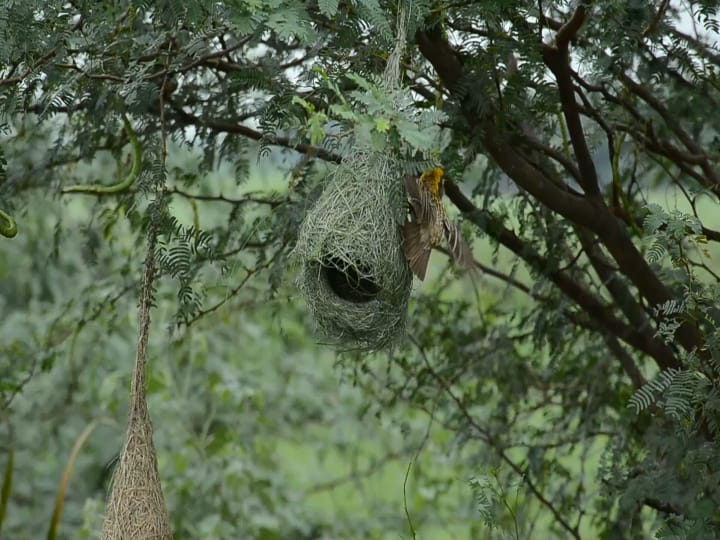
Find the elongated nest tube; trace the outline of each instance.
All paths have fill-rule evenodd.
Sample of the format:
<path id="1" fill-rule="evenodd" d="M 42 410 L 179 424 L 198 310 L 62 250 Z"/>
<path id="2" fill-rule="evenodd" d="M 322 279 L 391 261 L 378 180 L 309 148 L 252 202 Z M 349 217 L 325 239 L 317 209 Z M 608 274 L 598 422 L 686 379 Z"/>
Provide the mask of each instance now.
<path id="1" fill-rule="evenodd" d="M 297 285 L 309 308 L 319 332 L 326 341 L 337 346 L 363 350 L 379 350 L 389 347 L 403 335 L 412 283 L 412 275 L 403 252 L 400 228 L 406 214 L 405 195 L 399 166 L 391 157 L 375 152 L 354 152 L 339 165 L 322 194 L 308 213 L 299 232 L 295 253 L 300 265 Z"/>

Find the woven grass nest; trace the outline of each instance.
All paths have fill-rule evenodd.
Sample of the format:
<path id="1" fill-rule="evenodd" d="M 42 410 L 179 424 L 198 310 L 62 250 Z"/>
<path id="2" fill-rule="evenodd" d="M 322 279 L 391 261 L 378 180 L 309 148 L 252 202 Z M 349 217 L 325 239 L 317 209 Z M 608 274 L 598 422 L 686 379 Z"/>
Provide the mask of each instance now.
<path id="1" fill-rule="evenodd" d="M 103 540 L 172 540 L 173 536 L 162 490 L 152 438 L 152 428 L 147 408 L 144 404 L 131 414 L 126 443 L 113 478 L 112 492 L 107 507 L 103 531 Z"/>
<path id="2" fill-rule="evenodd" d="M 111 493 L 107 505 L 102 540 L 172 540 L 173 534 L 163 495 L 153 440 L 153 429 L 146 398 L 146 375 L 147 351 L 152 299 L 152 287 L 155 276 L 155 244 L 158 230 L 154 228 L 150 231 L 143 283 L 140 313 L 140 335 L 131 384 L 131 399 L 127 433 L 125 442 L 118 465 L 113 475 Z"/>
<path id="3" fill-rule="evenodd" d="M 403 252 L 400 227 L 406 216 L 405 194 L 399 165 L 392 157 L 368 150 L 353 152 L 338 166 L 322 194 L 308 213 L 299 232 L 295 253 L 301 263 L 297 285 L 310 310 L 320 334 L 332 344 L 360 350 L 381 350 L 393 344 L 404 332 L 412 283 L 412 275 Z"/>

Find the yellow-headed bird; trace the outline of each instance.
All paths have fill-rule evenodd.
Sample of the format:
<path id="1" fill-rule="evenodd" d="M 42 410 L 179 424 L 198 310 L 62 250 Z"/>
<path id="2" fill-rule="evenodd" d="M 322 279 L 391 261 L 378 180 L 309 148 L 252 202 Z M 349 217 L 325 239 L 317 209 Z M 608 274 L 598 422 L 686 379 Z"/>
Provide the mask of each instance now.
<path id="1" fill-rule="evenodd" d="M 438 167 L 428 170 L 419 177 L 407 176 L 405 181 L 410 207 L 410 220 L 405 223 L 403 229 L 404 250 L 412 271 L 420 280 L 424 280 L 432 249 L 440 244 L 443 237 L 447 240 L 452 257 L 461 265 L 471 269 L 474 265 L 471 250 L 461 236 L 457 226 L 450 222 L 441 201 L 444 190 L 444 170 Z"/>

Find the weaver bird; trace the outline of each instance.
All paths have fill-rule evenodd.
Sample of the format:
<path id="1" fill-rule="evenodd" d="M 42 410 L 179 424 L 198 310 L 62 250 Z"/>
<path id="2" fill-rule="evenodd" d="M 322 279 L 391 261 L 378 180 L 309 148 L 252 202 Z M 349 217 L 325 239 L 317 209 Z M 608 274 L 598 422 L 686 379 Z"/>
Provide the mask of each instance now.
<path id="1" fill-rule="evenodd" d="M 425 277 L 432 249 L 440 244 L 443 237 L 448 241 L 450 253 L 455 261 L 468 268 L 473 268 L 473 258 L 469 247 L 461 236 L 457 226 L 449 221 L 441 199 L 444 192 L 444 172 L 442 168 L 433 168 L 423 173 L 420 177 L 406 176 L 405 181 L 409 202 L 411 219 L 404 224 L 403 235 L 404 250 L 412 271 L 422 281 Z"/>

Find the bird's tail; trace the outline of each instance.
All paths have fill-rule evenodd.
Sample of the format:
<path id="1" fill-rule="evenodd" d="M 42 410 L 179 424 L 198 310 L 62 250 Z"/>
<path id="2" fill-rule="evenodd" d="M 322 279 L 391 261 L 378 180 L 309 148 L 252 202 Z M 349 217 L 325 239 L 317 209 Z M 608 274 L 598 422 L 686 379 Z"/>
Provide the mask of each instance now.
<path id="1" fill-rule="evenodd" d="M 421 224 L 414 222 L 406 222 L 403 227 L 403 244 L 406 257 L 409 262 L 412 272 L 422 281 L 425 277 L 432 248 L 423 238 Z"/>
<path id="2" fill-rule="evenodd" d="M 449 246 L 452 257 L 461 267 L 472 270 L 477 269 L 471 249 L 462 237 L 459 230 L 456 225 L 446 221 L 444 224 L 444 234 Z"/>

